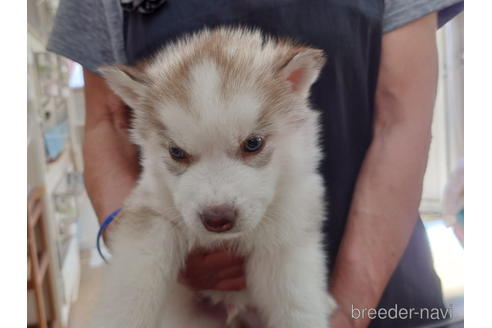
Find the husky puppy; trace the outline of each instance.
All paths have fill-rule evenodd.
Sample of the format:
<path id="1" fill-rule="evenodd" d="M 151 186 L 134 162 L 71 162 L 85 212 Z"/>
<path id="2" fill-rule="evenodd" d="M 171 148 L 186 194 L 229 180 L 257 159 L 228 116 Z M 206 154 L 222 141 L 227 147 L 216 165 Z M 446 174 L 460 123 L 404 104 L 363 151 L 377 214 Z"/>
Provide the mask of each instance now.
<path id="1" fill-rule="evenodd" d="M 111 227 L 110 242 L 113 252 L 95 319 L 95 327 L 182 328 L 217 327 L 221 325 L 197 314 L 193 306 L 197 296 L 195 292 L 178 282 L 178 275 L 190 251 L 198 247 L 207 248 L 227 247 L 246 257 L 247 290 L 239 292 L 205 292 L 208 296 L 240 311 L 248 306 L 258 309 L 263 328 L 329 328 L 329 316 L 336 305 L 326 290 L 328 274 L 323 251 L 321 225 L 325 218 L 323 181 L 317 170 L 321 155 L 318 143 L 318 114 L 310 108 L 308 99 L 310 90 L 325 62 L 323 51 L 287 41 L 266 37 L 259 31 L 237 28 L 220 28 L 213 30 L 204 30 L 165 47 L 151 58 L 133 67 L 113 66 L 102 68 L 101 72 L 114 92 L 135 111 L 130 136 L 141 149 L 142 174 L 137 186 L 127 200 L 123 209 Z"/>

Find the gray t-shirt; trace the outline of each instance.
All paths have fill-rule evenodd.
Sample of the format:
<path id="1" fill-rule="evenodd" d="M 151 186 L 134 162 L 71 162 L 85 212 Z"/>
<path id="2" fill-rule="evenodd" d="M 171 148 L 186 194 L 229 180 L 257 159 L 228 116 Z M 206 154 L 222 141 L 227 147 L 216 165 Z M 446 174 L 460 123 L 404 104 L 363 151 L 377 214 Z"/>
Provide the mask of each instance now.
<path id="1" fill-rule="evenodd" d="M 47 49 L 81 64 L 84 68 L 96 72 L 98 67 L 111 64 L 126 62 L 124 47 L 123 26 L 123 14 L 119 0 L 61 0 L 58 9 L 54 26 L 48 44 Z M 383 32 L 389 32 L 428 14 L 441 10 L 461 1 L 459 0 L 385 0 L 385 10 L 383 20 Z"/>

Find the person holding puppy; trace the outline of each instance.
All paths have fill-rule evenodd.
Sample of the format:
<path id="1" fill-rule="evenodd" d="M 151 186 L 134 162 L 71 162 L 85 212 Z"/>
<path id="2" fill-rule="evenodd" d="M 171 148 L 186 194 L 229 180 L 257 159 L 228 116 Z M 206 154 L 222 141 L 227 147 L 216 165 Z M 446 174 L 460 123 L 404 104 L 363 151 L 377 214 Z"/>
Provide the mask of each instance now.
<path id="1" fill-rule="evenodd" d="M 440 281 L 433 269 L 432 260 L 422 223 L 418 217 L 418 208 L 430 139 L 432 116 L 437 80 L 437 57 L 435 31 L 441 16 L 438 12 L 459 2 L 455 0 L 412 1 L 394 0 L 363 1 L 353 0 L 314 0 L 307 3 L 297 0 L 234 2 L 208 1 L 105 1 L 101 0 L 79 1 L 61 1 L 48 49 L 81 63 L 84 68 L 87 116 L 84 147 L 85 179 L 88 192 L 100 221 L 119 208 L 134 186 L 139 175 L 138 152 L 128 138 L 127 129 L 132 111 L 112 93 L 97 71 L 100 66 L 117 63 L 132 64 L 154 52 L 168 42 L 206 26 L 240 25 L 256 27 L 269 34 L 292 38 L 324 50 L 328 56 L 328 62 L 312 90 L 312 102 L 322 113 L 323 144 L 325 159 L 320 169 L 328 189 L 329 214 L 325 226 L 330 272 L 330 290 L 340 308 L 332 318 L 333 327 L 409 327 L 428 321 L 423 318 L 385 320 L 354 317 L 354 309 L 388 308 L 396 304 L 402 308 L 443 308 Z M 213 289 L 231 291 L 247 288 L 242 259 L 229 251 L 221 249 L 210 252 L 197 250 L 189 255 L 180 280 L 195 290 Z"/>

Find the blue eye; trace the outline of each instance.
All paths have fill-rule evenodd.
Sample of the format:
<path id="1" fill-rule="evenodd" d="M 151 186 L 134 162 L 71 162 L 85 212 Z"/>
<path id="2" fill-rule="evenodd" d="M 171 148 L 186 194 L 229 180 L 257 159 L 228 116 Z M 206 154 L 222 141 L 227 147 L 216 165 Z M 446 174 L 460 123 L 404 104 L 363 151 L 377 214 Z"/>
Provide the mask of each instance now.
<path id="1" fill-rule="evenodd" d="M 178 161 L 182 160 L 186 160 L 188 156 L 187 156 L 186 152 L 178 147 L 174 146 L 170 146 L 172 147 L 169 147 L 169 152 L 171 156 L 173 159 Z"/>
<path id="2" fill-rule="evenodd" d="M 263 138 L 260 136 L 253 136 L 244 141 L 243 146 L 243 150 L 250 153 L 257 152 L 261 150 L 263 148 L 264 142 Z"/>

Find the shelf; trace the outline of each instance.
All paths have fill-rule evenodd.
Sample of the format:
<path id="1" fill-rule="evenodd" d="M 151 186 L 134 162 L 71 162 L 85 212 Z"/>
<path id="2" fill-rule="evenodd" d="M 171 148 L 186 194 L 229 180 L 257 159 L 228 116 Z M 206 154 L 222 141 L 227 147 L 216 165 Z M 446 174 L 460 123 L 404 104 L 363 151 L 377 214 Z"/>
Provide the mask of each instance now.
<path id="1" fill-rule="evenodd" d="M 33 133 L 32 131 L 34 130 L 32 121 L 28 116 L 28 120 L 27 137 L 27 147 L 29 150 L 29 146 L 32 144 L 34 137 L 33 138 Z"/>
<path id="2" fill-rule="evenodd" d="M 62 275 L 65 304 L 70 304 L 77 294 L 80 278 L 80 263 L 79 254 L 78 241 L 76 236 L 72 236 L 68 242 L 69 243 L 68 247 L 67 252 L 62 261 L 61 275 Z M 64 322 L 64 318 L 62 314 L 62 322 Z"/>
<path id="3" fill-rule="evenodd" d="M 51 194 L 55 189 L 57 185 L 65 175 L 70 166 L 70 155 L 69 157 L 70 148 L 68 143 L 66 143 L 64 151 L 61 154 L 55 161 L 47 164 L 47 168 L 46 185 L 48 193 Z"/>
<path id="4" fill-rule="evenodd" d="M 67 61 L 46 51 L 46 41 L 53 22 L 53 15 L 57 0 L 29 0 L 27 15 L 28 82 L 27 107 L 27 143 L 28 163 L 27 172 L 28 192 L 32 190 L 28 187 L 44 186 L 46 194 L 41 200 L 42 208 L 35 204 L 28 205 L 30 222 L 28 232 L 34 242 L 27 244 L 38 257 L 36 275 L 33 274 L 33 262 L 30 263 L 31 271 L 30 280 L 26 282 L 28 289 L 36 287 L 34 291 L 28 291 L 27 316 L 27 327 L 45 327 L 44 322 L 49 327 L 67 327 L 68 313 L 64 311 L 71 306 L 64 301 L 65 293 L 62 286 L 66 285 L 71 302 L 77 293 L 80 265 L 78 257 L 78 249 L 76 225 L 70 225 L 69 233 L 71 237 L 66 240 L 66 249 L 60 262 L 58 256 L 58 235 L 54 199 L 54 195 L 74 166 L 72 152 L 78 148 L 80 142 L 73 148 L 74 143 L 69 134 L 60 134 L 60 139 L 64 138 L 64 146 L 61 150 L 62 140 L 54 139 L 59 147 L 50 153 L 55 160 L 48 162 L 46 148 L 50 137 L 56 138 L 47 133 L 51 123 L 55 124 L 67 119 L 70 123 L 69 110 L 73 113 L 79 110 L 66 107 L 71 105 L 65 97 L 68 84 L 66 83 Z M 50 108 L 50 120 L 45 116 L 47 109 L 42 106 L 45 100 L 52 100 Z M 42 70 L 42 58 L 51 57 L 46 63 L 49 69 L 49 73 Z M 47 81 L 56 84 L 56 89 L 49 89 Z M 45 285 L 40 287 L 39 281 L 44 281 Z M 30 229 L 36 225 L 36 231 Z M 48 94 L 54 97 L 47 98 Z M 38 242 L 34 241 L 37 236 Z"/>

